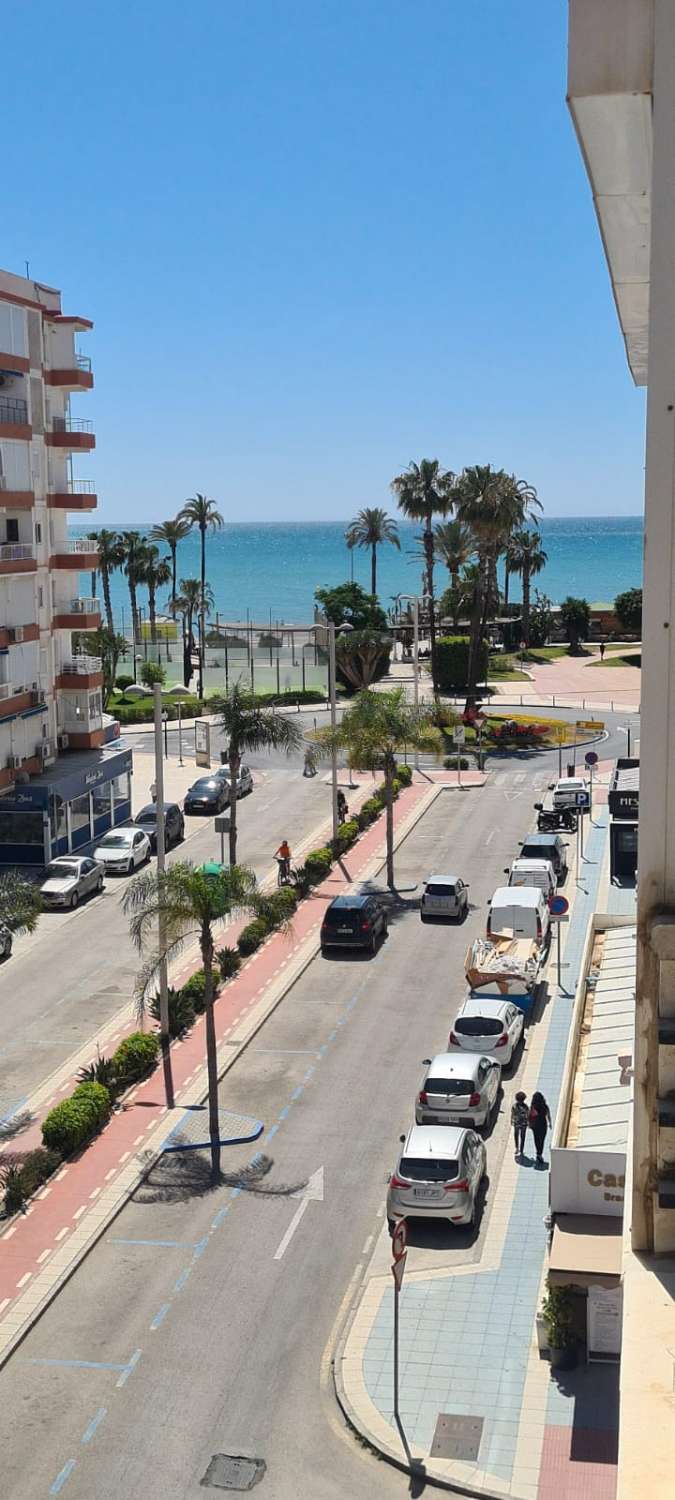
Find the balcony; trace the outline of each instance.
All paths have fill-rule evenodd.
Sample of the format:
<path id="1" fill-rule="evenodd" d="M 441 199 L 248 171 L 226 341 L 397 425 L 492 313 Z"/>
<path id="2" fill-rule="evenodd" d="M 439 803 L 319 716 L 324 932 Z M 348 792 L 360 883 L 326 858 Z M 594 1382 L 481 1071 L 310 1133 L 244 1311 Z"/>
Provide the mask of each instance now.
<path id="1" fill-rule="evenodd" d="M 11 438 L 28 441 L 32 438 L 32 428 L 28 419 L 28 406 L 26 400 L 14 397 L 0 396 L 0 437 Z"/>
<path id="2" fill-rule="evenodd" d="M 47 495 L 47 504 L 48 508 L 72 511 L 87 511 L 94 510 L 97 506 L 97 495 L 94 480 L 70 480 L 65 489 Z"/>
<path id="3" fill-rule="evenodd" d="M 0 545 L 0 576 L 32 572 L 36 572 L 37 564 L 33 544 L 15 543 Z"/>
<path id="4" fill-rule="evenodd" d="M 31 510 L 36 502 L 33 490 L 11 490 L 7 485 L 6 477 L 0 475 L 0 507 L 14 510 Z"/>
<path id="5" fill-rule="evenodd" d="M 63 663 L 61 670 L 56 679 L 56 687 L 60 689 L 73 690 L 100 688 L 103 684 L 103 666 L 101 657 L 79 655 Z"/>
<path id="6" fill-rule="evenodd" d="M 90 390 L 93 386 L 93 377 L 90 357 L 77 353 L 74 366 L 65 368 L 52 368 L 44 371 L 44 380 L 46 385 L 74 391 L 83 391 Z"/>
<path id="7" fill-rule="evenodd" d="M 0 369 L 3 373 L 14 374 L 25 374 L 29 372 L 30 366 L 30 362 L 27 357 L 0 351 Z"/>
<path id="8" fill-rule="evenodd" d="M 34 706 L 33 700 L 37 695 L 30 685 L 9 683 L 0 683 L 0 722 L 14 717 L 19 713 Z"/>
<path id="9" fill-rule="evenodd" d="M 54 545 L 58 548 L 50 557 L 50 569 L 66 569 L 72 571 L 83 571 L 96 569 L 98 565 L 98 544 L 96 540 L 87 538 L 80 538 L 73 540 L 60 542 Z"/>
<path id="10" fill-rule="evenodd" d="M 45 433 L 45 442 L 48 446 L 73 451 L 91 451 L 95 446 L 96 440 L 93 431 L 93 423 L 89 420 L 67 416 L 54 418 L 51 431 Z"/>
<path id="11" fill-rule="evenodd" d="M 78 597 L 64 603 L 58 603 L 52 621 L 52 629 L 59 629 L 88 631 L 98 629 L 101 623 L 100 608 L 100 601 L 95 598 Z"/>
<path id="12" fill-rule="evenodd" d="M 40 632 L 38 623 L 19 626 L 0 627 L 0 651 L 6 651 L 13 645 L 38 640 Z"/>

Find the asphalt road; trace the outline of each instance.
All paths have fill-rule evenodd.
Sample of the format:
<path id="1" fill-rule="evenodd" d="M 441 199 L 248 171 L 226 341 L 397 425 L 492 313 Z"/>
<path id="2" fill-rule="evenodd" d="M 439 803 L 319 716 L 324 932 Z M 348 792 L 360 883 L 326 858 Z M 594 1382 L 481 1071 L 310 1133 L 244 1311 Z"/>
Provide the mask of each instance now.
<path id="1" fill-rule="evenodd" d="M 444 1047 L 454 1004 L 464 993 L 462 961 L 469 938 L 484 928 L 486 902 L 531 822 L 531 803 L 491 785 L 483 791 L 443 792 L 397 854 L 398 896 L 387 941 L 373 960 L 349 955 L 314 961 L 222 1082 L 222 1105 L 263 1119 L 266 1128 L 252 1170 L 241 1179 L 252 1149 L 224 1153 L 230 1185 L 209 1189 L 207 1160 L 200 1155 L 165 1157 L 0 1374 L 0 1429 L 4 1490 L 11 1500 L 32 1500 L 62 1491 L 68 1500 L 119 1500 L 120 1495 L 197 1500 L 210 1458 L 219 1453 L 261 1458 L 267 1467 L 259 1492 L 273 1500 L 397 1497 L 410 1493 L 408 1480 L 361 1449 L 345 1429 L 331 1393 L 329 1361 L 332 1340 L 351 1281 L 382 1226 L 387 1175 L 394 1163 L 398 1135 L 409 1123 L 423 1058 Z M 452 867 L 471 882 L 472 909 L 464 926 L 421 925 L 416 904 L 423 875 Z M 473 1259 L 490 1230 L 491 1184 L 477 1236 L 428 1225 L 415 1257 Z M 505 1082 L 501 1113 L 488 1143 L 489 1182 L 498 1178 L 515 1076 Z M 310 1182 L 315 1196 L 303 1208 L 301 1196 Z"/>

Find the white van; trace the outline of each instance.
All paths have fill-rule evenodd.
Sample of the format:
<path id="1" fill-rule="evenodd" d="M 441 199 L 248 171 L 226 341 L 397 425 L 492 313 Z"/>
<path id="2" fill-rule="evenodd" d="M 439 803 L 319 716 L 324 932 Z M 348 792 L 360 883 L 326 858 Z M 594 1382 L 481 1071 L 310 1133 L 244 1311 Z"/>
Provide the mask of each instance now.
<path id="1" fill-rule="evenodd" d="M 567 777 L 558 781 L 553 788 L 553 809 L 573 808 L 589 810 L 590 804 L 590 795 L 588 785 L 585 777 Z"/>
<path id="2" fill-rule="evenodd" d="M 546 899 L 540 889 L 526 886 L 520 887 L 505 886 L 497 889 L 491 898 L 486 929 L 488 938 L 495 939 L 500 936 L 529 939 L 542 948 L 547 941 L 550 929 L 550 916 Z"/>
<path id="3" fill-rule="evenodd" d="M 557 887 L 557 882 L 551 861 L 544 859 L 517 858 L 513 863 L 509 873 L 509 886 L 518 888 L 523 887 L 535 887 L 541 890 L 546 900 L 556 893 Z"/>

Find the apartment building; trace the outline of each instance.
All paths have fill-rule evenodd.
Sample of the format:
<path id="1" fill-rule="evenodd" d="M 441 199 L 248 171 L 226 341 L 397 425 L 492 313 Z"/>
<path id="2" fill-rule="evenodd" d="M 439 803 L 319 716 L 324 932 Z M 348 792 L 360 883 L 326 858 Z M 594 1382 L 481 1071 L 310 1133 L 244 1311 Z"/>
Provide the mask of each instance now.
<path id="1" fill-rule="evenodd" d="M 92 421 L 71 413 L 71 398 L 93 388 L 91 360 L 76 348 L 76 338 L 93 328 L 89 319 L 63 314 L 58 290 L 0 270 L 0 862 L 41 863 L 55 853 L 83 846 L 128 812 L 129 770 L 119 770 L 123 785 L 113 787 L 117 772 L 104 748 L 120 731 L 102 712 L 102 661 L 82 651 L 82 634 L 101 624 L 98 599 L 80 595 L 80 577 L 97 567 L 96 541 L 68 536 L 69 512 L 84 520 L 97 504 L 94 482 L 74 471 L 96 444 Z"/>

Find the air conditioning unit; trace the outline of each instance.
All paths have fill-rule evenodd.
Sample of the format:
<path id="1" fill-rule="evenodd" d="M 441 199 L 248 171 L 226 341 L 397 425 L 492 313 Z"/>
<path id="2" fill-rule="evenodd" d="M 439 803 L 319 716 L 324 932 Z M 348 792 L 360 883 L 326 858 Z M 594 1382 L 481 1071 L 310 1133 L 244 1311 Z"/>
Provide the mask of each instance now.
<path id="1" fill-rule="evenodd" d="M 43 765 L 53 764 L 55 760 L 55 755 L 53 743 L 48 740 L 40 742 L 39 753 L 42 759 Z"/>
<path id="2" fill-rule="evenodd" d="M 24 636 L 24 626 L 18 626 L 8 629 L 8 637 L 10 642 L 17 643 L 23 642 Z"/>
<path id="3" fill-rule="evenodd" d="M 20 756 L 9 755 L 7 759 L 7 769 L 14 770 L 20 770 L 22 762 Z"/>
<path id="4" fill-rule="evenodd" d="M 68 749 L 69 745 L 69 735 L 66 733 L 61 733 L 58 737 L 58 746 L 59 750 L 64 751 Z"/>

